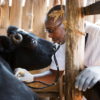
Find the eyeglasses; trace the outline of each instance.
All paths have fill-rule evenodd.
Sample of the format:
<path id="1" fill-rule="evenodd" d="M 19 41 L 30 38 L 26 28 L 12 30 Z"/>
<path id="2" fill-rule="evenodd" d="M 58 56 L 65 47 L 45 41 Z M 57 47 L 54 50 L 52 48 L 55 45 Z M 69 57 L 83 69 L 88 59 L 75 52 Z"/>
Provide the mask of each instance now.
<path id="1" fill-rule="evenodd" d="M 62 23 L 59 23 L 57 26 L 53 27 L 51 28 L 53 29 L 47 28 L 45 31 L 49 33 L 53 33 Z"/>
<path id="2" fill-rule="evenodd" d="M 52 33 L 56 30 L 54 29 L 46 29 L 46 32 L 51 33 Z"/>

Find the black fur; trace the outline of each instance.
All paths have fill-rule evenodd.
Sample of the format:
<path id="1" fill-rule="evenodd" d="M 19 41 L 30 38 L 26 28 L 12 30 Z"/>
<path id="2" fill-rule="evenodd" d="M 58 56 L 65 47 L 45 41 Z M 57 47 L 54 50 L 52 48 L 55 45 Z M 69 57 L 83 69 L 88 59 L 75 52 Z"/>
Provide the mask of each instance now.
<path id="1" fill-rule="evenodd" d="M 43 39 L 39 38 L 33 34 L 32 33 L 28 33 L 28 34 L 22 30 L 18 31 L 18 28 L 13 26 L 11 26 L 10 28 L 9 26 L 7 33 L 8 31 L 8 36 L 0 36 L 0 100 L 40 100 L 40 98 L 30 89 L 22 82 L 16 79 L 16 78 L 13 74 L 12 68 L 13 69 L 17 68 L 15 67 L 20 67 L 25 68 L 29 70 L 34 69 L 38 69 L 46 67 L 51 64 L 51 57 L 54 52 L 53 48 L 53 44 Z M 14 34 L 21 34 L 23 38 L 23 40 L 19 43 L 15 43 L 12 37 L 13 37 Z"/>
<path id="2" fill-rule="evenodd" d="M 20 81 L 16 79 L 11 70 L 9 65 L 5 60 L 0 57 L 0 100 L 40 100 L 37 94 L 35 93 L 23 83 Z"/>
<path id="3" fill-rule="evenodd" d="M 51 61 L 51 57 L 54 52 L 53 48 L 53 44 L 52 43 L 48 41 L 38 37 L 35 35 L 31 33 L 27 33 L 22 30 L 18 31 L 18 28 L 13 26 L 10 26 L 8 29 L 8 37 L 2 36 L 4 37 L 0 37 L 0 38 L 2 42 L 0 44 L 0 49 L 1 47 L 0 52 L 1 56 L 10 64 L 12 69 L 15 69 L 16 67 L 20 67 L 28 69 L 28 70 L 39 69 L 46 67 L 49 65 L 50 65 Z M 12 36 L 17 33 L 22 35 L 23 39 L 23 41 L 21 43 L 17 44 L 14 43 L 12 39 Z"/>

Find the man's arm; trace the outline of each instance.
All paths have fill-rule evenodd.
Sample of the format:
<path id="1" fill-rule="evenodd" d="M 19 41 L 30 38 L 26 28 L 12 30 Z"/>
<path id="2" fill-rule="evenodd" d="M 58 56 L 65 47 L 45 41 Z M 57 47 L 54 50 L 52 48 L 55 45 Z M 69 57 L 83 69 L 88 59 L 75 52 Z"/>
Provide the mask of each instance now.
<path id="1" fill-rule="evenodd" d="M 54 70 L 51 69 L 42 73 L 38 74 L 32 74 L 28 71 L 24 69 L 20 68 L 18 68 L 15 72 L 15 76 L 20 80 L 26 82 L 40 81 L 48 83 L 50 83 L 54 82 L 56 78 L 57 72 L 58 71 Z M 59 71 L 59 75 L 60 77 L 63 73 L 63 71 Z M 22 73 L 23 73 L 23 75 L 19 75 Z"/>
<path id="2" fill-rule="evenodd" d="M 57 71 L 55 70 L 50 69 L 49 72 L 48 70 L 46 74 L 46 72 L 42 73 L 40 74 L 42 75 L 38 75 L 38 73 L 35 78 L 34 76 L 34 81 L 42 81 L 47 83 L 51 83 L 55 81 L 57 73 Z M 64 71 L 59 71 L 59 76 L 62 76 L 63 72 Z"/>

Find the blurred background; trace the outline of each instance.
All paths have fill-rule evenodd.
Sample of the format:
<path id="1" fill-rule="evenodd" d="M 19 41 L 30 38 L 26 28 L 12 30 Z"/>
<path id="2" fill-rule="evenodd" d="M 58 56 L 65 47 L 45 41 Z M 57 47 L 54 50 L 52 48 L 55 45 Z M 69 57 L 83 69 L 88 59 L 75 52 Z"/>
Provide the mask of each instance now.
<path id="1" fill-rule="evenodd" d="M 40 37 L 47 39 L 49 39 L 46 33 L 45 32 L 45 27 L 44 23 L 46 15 L 46 14 L 50 8 L 56 5 L 61 4 L 65 5 L 65 1 L 67 0 L 0 0 L 0 35 L 6 35 L 6 31 L 8 26 L 10 25 L 14 25 L 24 29 L 25 30 L 33 33 L 39 36 Z M 87 20 L 89 21 L 97 24 L 100 25 L 100 15 L 93 15 L 95 16 L 91 15 L 93 16 L 87 16 L 86 19 Z M 97 1 L 100 1 L 100 0 L 84 0 L 84 6 L 91 4 Z"/>

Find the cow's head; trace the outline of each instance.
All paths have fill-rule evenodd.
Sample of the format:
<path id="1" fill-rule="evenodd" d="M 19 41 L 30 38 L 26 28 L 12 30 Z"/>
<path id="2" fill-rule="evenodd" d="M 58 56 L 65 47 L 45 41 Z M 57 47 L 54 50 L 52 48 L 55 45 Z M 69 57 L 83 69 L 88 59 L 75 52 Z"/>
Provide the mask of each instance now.
<path id="1" fill-rule="evenodd" d="M 8 36 L 16 46 L 17 48 L 18 46 L 25 47 L 35 49 L 36 49 L 36 48 L 38 44 L 37 43 L 39 38 L 33 34 L 25 31 L 19 28 L 12 26 L 10 26 L 7 31 L 8 35 L 7 33 Z"/>
<path id="2" fill-rule="evenodd" d="M 16 27 L 12 26 L 10 26 L 7 31 L 7 37 L 5 36 L 0 37 L 0 40 L 4 42 L 1 42 L 0 45 L 0 49 L 3 49 L 0 51 L 2 56 L 3 53 L 3 57 L 5 57 L 5 53 L 7 54 L 6 58 L 11 65 L 13 65 L 14 68 L 18 67 L 22 67 L 28 69 L 38 69 L 46 67 L 51 63 L 51 57 L 54 51 L 53 50 L 53 44 L 49 42 L 46 40 L 42 39 L 31 33 L 25 31 Z M 6 46 L 2 45 L 2 43 L 7 45 Z M 4 38 L 6 39 L 1 39 Z M 10 59 L 9 57 L 10 55 Z"/>

